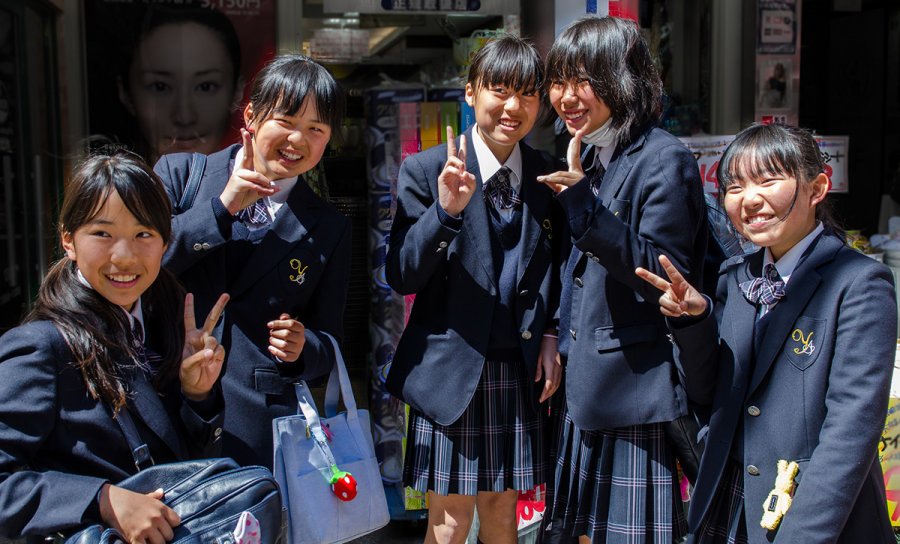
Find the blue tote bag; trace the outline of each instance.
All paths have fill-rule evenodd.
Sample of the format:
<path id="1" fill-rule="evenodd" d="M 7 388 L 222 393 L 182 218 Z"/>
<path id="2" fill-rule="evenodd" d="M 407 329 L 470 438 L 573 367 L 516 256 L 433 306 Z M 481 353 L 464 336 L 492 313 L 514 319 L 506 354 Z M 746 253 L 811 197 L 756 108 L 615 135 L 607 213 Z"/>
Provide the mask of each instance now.
<path id="1" fill-rule="evenodd" d="M 281 490 L 283 507 L 287 510 L 289 544 L 321 544 L 346 542 L 385 526 L 390 519 L 379 468 L 375 455 L 368 411 L 357 409 L 344 361 L 335 338 L 328 336 L 334 348 L 336 361 L 328 381 L 325 400 L 325 417 L 320 419 L 312 396 L 304 381 L 295 385 L 298 401 L 298 414 L 273 420 L 274 455 L 273 472 Z M 338 498 L 330 483 L 336 476 L 335 468 L 351 473 L 356 482 L 356 496 L 349 501 Z M 343 399 L 346 411 L 337 413 L 339 397 Z"/>

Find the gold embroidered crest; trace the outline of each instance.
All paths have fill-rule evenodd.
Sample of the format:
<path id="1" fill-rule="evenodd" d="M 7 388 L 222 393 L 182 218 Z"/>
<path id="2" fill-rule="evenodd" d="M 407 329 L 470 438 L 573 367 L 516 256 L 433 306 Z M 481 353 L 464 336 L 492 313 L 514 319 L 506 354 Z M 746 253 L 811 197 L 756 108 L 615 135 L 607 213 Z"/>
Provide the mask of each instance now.
<path id="1" fill-rule="evenodd" d="M 792 340 L 799 343 L 798 347 L 793 348 L 793 352 L 798 355 L 811 355 L 815 352 L 816 346 L 811 342 L 815 331 L 810 331 L 805 334 L 801 329 L 797 328 L 792 332 L 791 336 Z"/>
<path id="2" fill-rule="evenodd" d="M 299 259 L 290 259 L 290 265 L 291 269 L 296 270 L 298 274 L 294 275 L 293 274 L 289 275 L 289 281 L 295 282 L 299 285 L 303 284 L 306 278 L 306 270 L 308 269 L 308 265 L 304 265 Z"/>

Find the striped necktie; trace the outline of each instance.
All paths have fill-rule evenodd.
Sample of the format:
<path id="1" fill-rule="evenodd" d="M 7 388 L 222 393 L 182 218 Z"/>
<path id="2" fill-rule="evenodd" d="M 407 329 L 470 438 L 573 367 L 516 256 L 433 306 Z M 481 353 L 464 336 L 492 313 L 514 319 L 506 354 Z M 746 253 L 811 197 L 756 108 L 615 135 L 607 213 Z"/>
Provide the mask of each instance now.
<path id="1" fill-rule="evenodd" d="M 511 186 L 511 170 L 508 166 L 503 166 L 492 176 L 488 179 L 483 188 L 484 192 L 484 198 L 492 204 L 495 208 L 502 210 L 508 210 L 514 208 L 521 203 L 521 199 Z"/>
<path id="2" fill-rule="evenodd" d="M 747 300 L 755 305 L 762 304 L 769 306 L 777 302 L 785 296 L 784 282 L 781 278 L 774 264 L 770 263 L 765 266 L 764 270 L 763 277 L 754 278 L 740 283 L 741 290 Z"/>
<path id="3" fill-rule="evenodd" d="M 237 217 L 243 222 L 249 225 L 264 226 L 271 222 L 267 206 L 264 197 L 257 200 L 250 206 L 238 212 Z"/>

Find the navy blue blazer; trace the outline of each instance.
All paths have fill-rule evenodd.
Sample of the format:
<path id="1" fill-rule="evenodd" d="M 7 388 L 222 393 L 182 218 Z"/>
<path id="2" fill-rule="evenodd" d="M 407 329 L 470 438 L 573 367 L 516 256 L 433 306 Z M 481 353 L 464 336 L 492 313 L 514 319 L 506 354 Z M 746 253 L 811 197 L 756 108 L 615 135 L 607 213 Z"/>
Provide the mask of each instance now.
<path id="1" fill-rule="evenodd" d="M 568 410 L 577 426 L 584 430 L 608 429 L 648 423 L 671 421 L 686 413 L 686 398 L 678 377 L 666 324 L 658 308 L 659 292 L 634 274 L 635 267 L 643 267 L 665 278 L 657 256 L 665 253 L 692 284 L 700 286 L 707 239 L 706 210 L 696 160 L 678 139 L 654 127 L 615 152 L 608 166 L 597 197 L 593 195 L 587 177 L 557 196 L 567 214 L 573 243 L 564 277 L 560 314 L 560 351 L 566 362 L 566 398 Z"/>
<path id="2" fill-rule="evenodd" d="M 9 537 L 47 535 L 100 520 L 91 518 L 91 510 L 97 515 L 96 495 L 105 482 L 115 483 L 137 472 L 127 441 L 107 404 L 90 396 L 80 371 L 72 364 L 73 355 L 55 325 L 48 321 L 36 321 L 12 329 L 0 339 L 0 536 Z M 127 408 L 139 426 L 151 430 L 155 439 L 146 441 L 156 463 L 218 456 L 220 442 L 215 437 L 223 418 L 221 413 L 206 422 L 191 409 L 179 393 L 177 385 L 164 395 L 156 391 L 147 379 L 132 379 L 127 382 L 131 394 L 127 401 Z"/>
<path id="3" fill-rule="evenodd" d="M 753 332 L 758 310 L 743 297 L 738 284 L 762 273 L 763 251 L 726 261 L 722 267 L 714 313 L 694 325 L 673 329 L 691 400 L 712 406 L 707 442 L 691 503 L 689 529 L 696 532 L 710 505 L 728 459 L 739 423 L 743 423 L 744 488 L 746 525 L 751 543 L 788 542 L 893 543 L 877 446 L 884 426 L 895 351 L 897 314 L 892 276 L 886 267 L 846 246 L 840 238 L 826 233 L 818 237 L 790 277 L 784 298 L 756 325 L 765 329 L 755 348 Z M 775 483 L 778 459 L 798 461 L 800 467 L 793 502 L 774 535 L 760 527 L 764 501 Z"/>
<path id="4" fill-rule="evenodd" d="M 446 162 L 446 143 L 406 158 L 399 171 L 397 205 L 391 230 L 386 265 L 387 282 L 398 293 L 416 295 L 411 315 L 397 347 L 387 380 L 387 390 L 439 424 L 447 425 L 457 420 L 470 402 L 482 374 L 494 310 L 500 295 L 490 239 L 491 225 L 489 211 L 483 197 L 481 178 L 470 129 L 467 134 L 467 170 L 476 176 L 476 189 L 471 201 L 462 213 L 462 226 L 458 231 L 441 223 L 438 212 L 437 180 Z M 555 326 L 554 315 L 558 306 L 558 267 L 561 259 L 559 247 L 567 238 L 561 214 L 549 188 L 535 181 L 536 176 L 559 170 L 560 163 L 520 142 L 522 157 L 522 226 L 515 305 L 514 309 L 520 344 L 529 376 L 534 376 L 542 335 L 546 328 Z"/>
<path id="5" fill-rule="evenodd" d="M 263 239 L 253 247 L 245 227 L 231 217 L 219 199 L 232 171 L 239 144 L 210 155 L 192 208 L 173 218 L 173 237 L 163 262 L 195 297 L 197 316 L 205 316 L 223 291 L 232 296 L 214 333 L 227 351 L 223 377 L 226 411 L 223 453 L 242 464 L 273 465 L 272 418 L 298 413 L 293 385 L 298 378 L 311 379 L 328 373 L 334 364 L 333 348 L 322 332 L 330 333 L 340 341 L 343 335 L 343 316 L 350 268 L 351 238 L 350 220 L 313 192 L 301 176 Z M 269 322 L 285 312 L 302 322 L 306 328 L 305 347 L 296 363 L 280 363 L 268 352 Z M 188 177 L 191 154 L 164 155 L 155 167 L 173 204 L 179 201 Z"/>

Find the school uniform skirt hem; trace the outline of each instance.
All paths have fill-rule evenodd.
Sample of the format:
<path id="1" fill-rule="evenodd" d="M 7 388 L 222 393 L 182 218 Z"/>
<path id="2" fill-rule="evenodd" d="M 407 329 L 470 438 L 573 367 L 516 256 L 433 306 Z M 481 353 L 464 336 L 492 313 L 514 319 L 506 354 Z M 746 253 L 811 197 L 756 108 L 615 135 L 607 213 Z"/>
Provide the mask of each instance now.
<path id="1" fill-rule="evenodd" d="M 662 422 L 607 430 L 586 431 L 579 429 L 563 406 L 558 423 L 555 453 L 555 482 L 548 494 L 549 510 L 545 516 L 563 534 L 574 536 L 586 535 L 595 543 L 671 543 L 687 534 L 685 515 L 675 471 L 675 458 L 666 441 Z"/>
<path id="2" fill-rule="evenodd" d="M 404 484 L 420 492 L 431 491 L 444 496 L 451 494 L 475 495 L 479 492 L 527 491 L 545 482 L 545 464 L 543 440 L 544 424 L 536 409 L 530 405 L 532 381 L 527 377 L 524 362 L 488 361 L 484 364 L 481 378 L 470 403 L 458 420 L 449 425 L 441 425 L 410 407 L 404 474 Z"/>

